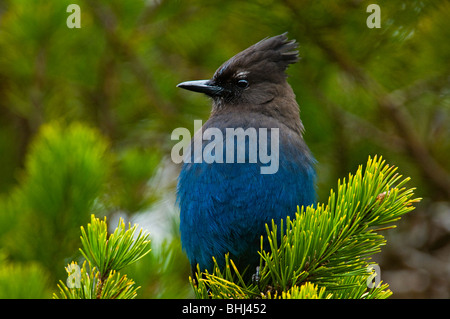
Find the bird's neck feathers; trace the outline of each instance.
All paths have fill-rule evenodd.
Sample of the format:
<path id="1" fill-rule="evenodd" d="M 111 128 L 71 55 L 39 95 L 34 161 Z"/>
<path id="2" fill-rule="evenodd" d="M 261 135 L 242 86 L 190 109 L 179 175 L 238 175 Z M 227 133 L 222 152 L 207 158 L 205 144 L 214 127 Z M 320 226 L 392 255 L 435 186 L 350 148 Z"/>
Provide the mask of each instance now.
<path id="1" fill-rule="evenodd" d="M 304 127 L 300 118 L 299 109 L 295 94 L 289 84 L 285 82 L 286 83 L 268 86 L 267 90 L 260 90 L 262 96 L 260 98 L 261 103 L 254 103 L 255 96 L 252 97 L 252 102 L 243 100 L 236 104 L 227 103 L 221 99 L 214 99 L 212 111 L 208 122 L 215 123 L 224 123 L 222 118 L 228 118 L 232 120 L 226 121 L 228 127 L 242 127 L 238 125 L 243 125 L 249 127 L 254 124 L 257 128 L 264 127 L 277 127 L 282 126 L 289 129 L 302 138 Z"/>

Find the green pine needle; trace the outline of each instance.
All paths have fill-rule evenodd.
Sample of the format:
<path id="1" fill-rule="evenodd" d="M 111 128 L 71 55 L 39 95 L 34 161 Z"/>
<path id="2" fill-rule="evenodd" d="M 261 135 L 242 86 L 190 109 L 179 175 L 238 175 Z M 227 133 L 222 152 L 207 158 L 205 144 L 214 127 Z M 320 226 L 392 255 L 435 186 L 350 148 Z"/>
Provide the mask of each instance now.
<path id="1" fill-rule="evenodd" d="M 83 248 L 79 250 L 86 259 L 91 261 L 99 270 L 102 275 L 106 274 L 112 270 L 117 271 L 135 262 L 145 256 L 150 250 L 150 245 L 149 234 L 143 233 L 141 229 L 136 237 L 137 224 L 131 227 L 130 223 L 127 231 L 125 225 L 122 219 L 119 220 L 119 223 L 113 234 L 108 236 L 107 229 L 106 218 L 102 221 L 92 215 L 91 222 L 87 227 L 87 231 L 81 226 L 81 240 Z"/>

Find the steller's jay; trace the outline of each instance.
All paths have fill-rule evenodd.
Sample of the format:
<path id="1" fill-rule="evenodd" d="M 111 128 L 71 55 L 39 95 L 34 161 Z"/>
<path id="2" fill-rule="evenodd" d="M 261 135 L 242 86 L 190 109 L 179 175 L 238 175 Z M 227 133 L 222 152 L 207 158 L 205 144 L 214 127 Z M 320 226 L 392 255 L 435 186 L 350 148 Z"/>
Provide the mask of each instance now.
<path id="1" fill-rule="evenodd" d="M 249 267 L 253 270 L 259 265 L 259 252 L 261 245 L 261 236 L 266 234 L 265 224 L 271 225 L 272 219 L 276 223 L 295 213 L 298 206 L 307 206 L 315 203 L 315 161 L 302 136 L 304 129 L 299 116 L 299 109 L 293 90 L 287 82 L 285 71 L 289 65 L 299 61 L 296 40 L 289 41 L 285 33 L 261 41 L 240 52 L 222 65 L 210 80 L 191 81 L 180 83 L 177 87 L 203 93 L 212 98 L 213 104 L 210 118 L 191 140 L 191 150 L 200 144 L 202 152 L 213 139 L 201 135 L 209 128 L 219 129 L 222 135 L 216 133 L 214 141 L 221 149 L 216 148 L 214 155 L 222 155 L 223 160 L 212 161 L 187 153 L 179 176 L 177 190 L 177 201 L 180 207 L 180 227 L 182 246 L 187 255 L 194 273 L 198 264 L 201 270 L 213 271 L 213 256 L 217 261 L 219 266 L 224 267 L 225 261 L 224 256 L 227 252 L 241 273 Z M 245 159 L 235 160 L 240 147 L 236 143 L 235 136 L 227 134 L 227 129 L 245 129 Z M 262 168 L 267 166 L 267 160 L 260 159 L 265 150 L 258 147 L 263 145 L 271 150 L 271 159 L 278 162 L 270 173 L 263 173 Z M 250 139 L 250 127 L 258 131 L 258 139 Z M 249 160 L 255 150 L 257 160 Z M 262 134 L 260 129 L 266 129 L 267 133 Z M 256 147 L 252 147 L 251 143 L 257 143 Z"/>

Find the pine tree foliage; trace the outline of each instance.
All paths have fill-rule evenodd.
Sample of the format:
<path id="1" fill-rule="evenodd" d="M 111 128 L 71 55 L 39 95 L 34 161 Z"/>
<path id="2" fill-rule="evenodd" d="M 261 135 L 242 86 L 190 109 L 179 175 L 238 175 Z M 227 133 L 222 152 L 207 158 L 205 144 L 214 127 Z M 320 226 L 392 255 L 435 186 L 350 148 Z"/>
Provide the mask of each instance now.
<path id="1" fill-rule="evenodd" d="M 413 188 L 403 187 L 409 178 L 403 179 L 396 171 L 396 167 L 387 165 L 381 157 L 369 158 L 365 170 L 361 165 L 355 175 L 349 174 L 348 178 L 338 181 L 337 192 L 331 190 L 327 204 L 299 208 L 294 218 L 288 218 L 277 225 L 273 222 L 267 229 L 267 238 L 261 238 L 260 265 L 250 284 L 246 283 L 232 261 L 226 255 L 226 266 L 224 270 L 218 269 L 217 264 L 213 273 L 203 273 L 190 281 L 197 298 L 372 298 L 387 298 L 392 294 L 387 284 L 380 281 L 373 289 L 370 280 L 379 275 L 375 273 L 371 257 L 380 251 L 386 241 L 381 231 L 396 227 L 393 223 L 415 208 L 412 204 L 421 200 L 413 197 Z M 266 240 L 270 249 L 263 249 Z"/>
<path id="2" fill-rule="evenodd" d="M 108 234 L 106 219 L 101 220 L 92 215 L 91 220 L 86 229 L 81 226 L 81 239 L 82 247 L 80 250 L 86 260 L 80 269 L 77 264 L 73 262 L 66 267 L 68 278 L 67 284 L 62 281 L 58 285 L 60 296 L 55 293 L 53 298 L 80 299 L 131 299 L 136 298 L 139 287 L 135 287 L 135 282 L 126 276 L 119 273 L 119 270 L 137 261 L 150 252 L 150 245 L 149 234 L 140 230 L 137 234 L 137 225 L 125 227 L 125 223 L 120 219 L 117 227 L 112 234 Z"/>
<path id="3" fill-rule="evenodd" d="M 18 175 L 20 183 L 12 191 L 10 196 L 0 206 L 2 214 L 0 230 L 9 233 L 0 246 L 7 249 L 10 260 L 36 261 L 58 277 L 64 274 L 58 265 L 67 257 L 67 252 L 74 251 L 77 247 L 79 226 L 89 221 L 90 215 L 102 202 L 102 198 L 110 175 L 112 159 L 110 154 L 109 143 L 98 130 L 82 123 L 72 123 L 68 124 L 63 121 L 54 121 L 40 127 L 39 133 L 30 145 L 23 171 Z"/>
<path id="4" fill-rule="evenodd" d="M 3 249 L 0 249 L 0 299 L 35 299 L 52 296 L 49 287 L 49 282 L 50 282 L 48 274 L 40 264 L 36 263 L 30 263 L 26 264 L 9 260 Z"/>

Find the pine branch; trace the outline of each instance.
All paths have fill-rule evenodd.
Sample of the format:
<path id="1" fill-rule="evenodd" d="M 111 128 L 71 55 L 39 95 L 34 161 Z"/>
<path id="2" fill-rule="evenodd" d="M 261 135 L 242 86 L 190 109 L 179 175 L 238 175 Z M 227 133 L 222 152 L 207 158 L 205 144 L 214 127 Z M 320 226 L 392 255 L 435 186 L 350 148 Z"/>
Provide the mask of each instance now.
<path id="1" fill-rule="evenodd" d="M 380 251 L 387 240 L 378 232 L 396 227 L 393 223 L 415 208 L 411 205 L 421 200 L 413 198 L 413 190 L 403 187 L 409 178 L 402 179 L 395 167 L 387 165 L 382 159 L 375 156 L 374 160 L 369 157 L 365 170 L 360 166 L 355 175 L 349 174 L 348 178 L 338 182 L 337 193 L 331 190 L 327 204 L 299 208 L 293 220 L 289 217 L 278 225 L 273 222 L 271 226 L 267 226 L 267 238 L 261 238 L 261 255 L 259 282 L 245 283 L 232 261 L 226 256 L 226 266 L 223 272 L 216 266 L 213 274 L 205 273 L 190 282 L 198 298 L 295 298 L 299 297 L 348 298 L 388 298 L 392 293 L 387 289 L 388 285 L 379 283 L 377 287 L 370 289 L 367 284 L 369 278 L 374 275 L 369 266 L 375 264 L 370 262 L 371 256 Z M 267 252 L 263 248 L 263 244 L 267 240 L 270 248 Z"/>
<path id="2" fill-rule="evenodd" d="M 137 261 L 150 252 L 150 244 L 149 235 L 141 230 L 136 236 L 137 225 L 132 226 L 130 225 L 126 231 L 124 222 L 121 218 L 117 227 L 113 233 L 108 236 L 106 218 L 102 221 L 92 215 L 91 218 L 91 223 L 87 225 L 87 229 L 81 228 L 81 240 L 83 248 L 79 250 L 86 259 L 81 269 L 73 262 L 66 267 L 69 278 L 66 284 L 61 281 L 58 285 L 61 298 L 72 299 L 128 299 L 136 297 L 136 292 L 140 287 L 134 287 L 134 281 L 130 279 L 125 275 L 121 276 L 118 271 L 127 266 Z M 55 292 L 53 298 L 60 298 Z"/>

